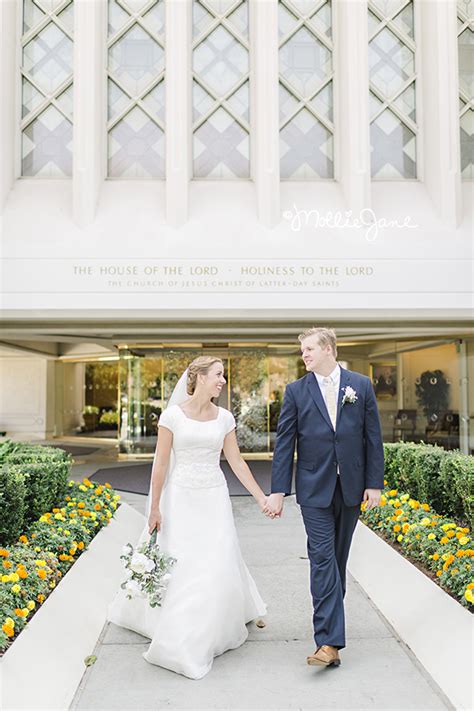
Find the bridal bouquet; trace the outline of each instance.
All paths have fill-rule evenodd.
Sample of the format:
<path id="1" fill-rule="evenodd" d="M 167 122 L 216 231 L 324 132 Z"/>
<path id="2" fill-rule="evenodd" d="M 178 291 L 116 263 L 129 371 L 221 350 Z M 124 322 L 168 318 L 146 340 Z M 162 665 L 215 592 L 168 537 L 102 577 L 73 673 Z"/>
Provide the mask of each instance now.
<path id="1" fill-rule="evenodd" d="M 176 563 L 176 559 L 162 554 L 156 544 L 157 532 L 156 527 L 148 542 L 144 542 L 135 549 L 130 543 L 124 546 L 120 557 L 124 562 L 126 573 L 126 580 L 121 584 L 121 588 L 125 590 L 128 599 L 139 597 L 147 598 L 151 607 L 161 606 L 165 590 L 170 577 L 170 569 Z"/>

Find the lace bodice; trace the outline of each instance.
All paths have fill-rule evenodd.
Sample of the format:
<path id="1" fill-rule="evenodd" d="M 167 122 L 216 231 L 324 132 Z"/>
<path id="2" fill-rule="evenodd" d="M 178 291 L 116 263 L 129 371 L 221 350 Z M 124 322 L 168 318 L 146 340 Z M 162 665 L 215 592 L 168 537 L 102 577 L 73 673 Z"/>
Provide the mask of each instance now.
<path id="1" fill-rule="evenodd" d="M 194 488 L 211 487 L 225 484 L 225 478 L 220 465 L 220 457 L 225 436 L 235 428 L 235 420 L 232 414 L 224 408 L 219 407 L 217 417 L 208 421 L 199 421 L 188 417 L 179 405 L 172 405 L 163 412 L 159 421 L 159 426 L 165 427 L 173 433 L 173 443 L 172 447 L 173 459 L 169 474 L 169 481 L 178 485 Z"/>

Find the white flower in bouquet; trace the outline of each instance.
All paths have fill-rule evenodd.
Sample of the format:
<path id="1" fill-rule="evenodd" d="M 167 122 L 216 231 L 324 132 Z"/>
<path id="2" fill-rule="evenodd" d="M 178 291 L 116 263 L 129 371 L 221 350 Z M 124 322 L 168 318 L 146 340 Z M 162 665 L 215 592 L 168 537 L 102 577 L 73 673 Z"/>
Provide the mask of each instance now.
<path id="1" fill-rule="evenodd" d="M 134 580 L 130 580 L 126 583 L 125 590 L 133 597 L 144 597 L 140 584 L 136 581 Z"/>
<path id="2" fill-rule="evenodd" d="M 155 567 L 155 563 L 151 560 L 145 555 L 141 553 L 135 552 L 132 556 L 130 563 L 130 567 L 133 572 L 140 574 L 145 572 L 149 572 Z"/>
<path id="3" fill-rule="evenodd" d="M 171 577 L 170 568 L 176 563 L 176 559 L 161 553 L 156 541 L 157 533 L 155 529 L 149 541 L 143 542 L 135 549 L 129 544 L 123 547 L 121 558 L 124 562 L 125 570 L 125 578 L 120 587 L 125 590 L 128 600 L 138 596 L 147 598 L 151 607 L 161 606 L 162 601 L 168 581 Z"/>

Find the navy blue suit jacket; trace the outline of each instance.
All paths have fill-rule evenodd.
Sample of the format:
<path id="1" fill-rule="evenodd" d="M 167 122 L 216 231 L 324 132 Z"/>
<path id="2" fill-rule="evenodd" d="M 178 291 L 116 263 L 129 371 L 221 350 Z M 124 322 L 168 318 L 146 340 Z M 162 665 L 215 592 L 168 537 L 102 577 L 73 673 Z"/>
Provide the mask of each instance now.
<path id="1" fill-rule="evenodd" d="M 365 488 L 383 489 L 384 475 L 384 457 L 380 422 L 374 390 L 368 377 L 341 367 L 340 385 L 337 406 L 336 430 L 332 425 L 324 400 L 314 373 L 310 372 L 286 387 L 284 399 L 278 423 L 272 469 L 272 493 L 291 493 L 295 443 L 297 448 L 296 489 L 296 501 L 303 506 L 327 507 L 331 504 L 337 480 L 337 468 L 339 464 L 340 480 L 344 502 L 348 506 L 360 505 Z M 344 390 L 348 385 L 356 391 L 357 399 L 354 403 L 342 403 Z"/>

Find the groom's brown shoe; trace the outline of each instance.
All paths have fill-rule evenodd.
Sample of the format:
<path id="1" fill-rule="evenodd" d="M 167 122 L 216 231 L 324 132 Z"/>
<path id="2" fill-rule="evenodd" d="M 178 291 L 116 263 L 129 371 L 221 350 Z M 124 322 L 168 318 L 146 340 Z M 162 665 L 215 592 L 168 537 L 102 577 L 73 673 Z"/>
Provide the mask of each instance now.
<path id="1" fill-rule="evenodd" d="M 341 662 L 337 648 L 329 645 L 322 645 L 316 649 L 314 654 L 307 657 L 307 665 L 329 666 L 332 665 L 339 666 Z"/>

